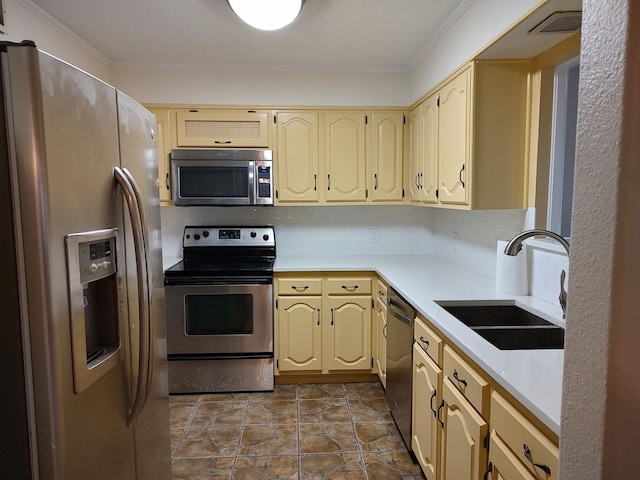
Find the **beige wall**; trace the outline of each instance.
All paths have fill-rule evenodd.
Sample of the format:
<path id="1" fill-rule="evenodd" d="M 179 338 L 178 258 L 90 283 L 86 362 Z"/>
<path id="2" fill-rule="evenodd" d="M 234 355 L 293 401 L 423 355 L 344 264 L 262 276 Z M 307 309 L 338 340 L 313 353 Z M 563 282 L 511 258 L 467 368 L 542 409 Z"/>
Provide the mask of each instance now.
<path id="1" fill-rule="evenodd" d="M 6 35 L 0 36 L 0 40 L 5 41 L 19 42 L 26 39 L 35 41 L 38 48 L 72 64 L 108 82 L 109 78 L 109 70 L 106 59 L 102 57 L 93 49 L 65 29 L 37 7 L 27 0 L 4 0 L 5 12 Z"/>
<path id="2" fill-rule="evenodd" d="M 638 378 L 640 327 L 640 257 L 637 252 L 640 235 L 638 212 L 640 208 L 640 163 L 637 158 L 640 147 L 640 97 L 636 91 L 640 80 L 640 3 L 634 0 L 584 0 L 573 222 L 572 227 L 571 278 L 568 301 L 560 460 L 560 478 L 565 480 L 638 478 L 638 456 L 640 445 L 640 384 Z"/>

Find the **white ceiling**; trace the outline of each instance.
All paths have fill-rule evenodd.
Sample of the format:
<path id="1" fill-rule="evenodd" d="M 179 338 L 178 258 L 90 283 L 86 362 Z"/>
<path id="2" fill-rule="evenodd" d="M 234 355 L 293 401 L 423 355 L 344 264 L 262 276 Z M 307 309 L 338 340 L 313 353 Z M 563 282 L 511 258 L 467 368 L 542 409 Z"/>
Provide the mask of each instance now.
<path id="1" fill-rule="evenodd" d="M 298 18 L 289 26 L 274 32 L 263 32 L 247 26 L 233 14 L 225 0 L 19 0 L 23 3 L 30 1 L 100 54 L 109 66 L 165 66 L 291 70 L 409 71 L 420 57 L 471 4 L 474 0 L 307 0 Z"/>

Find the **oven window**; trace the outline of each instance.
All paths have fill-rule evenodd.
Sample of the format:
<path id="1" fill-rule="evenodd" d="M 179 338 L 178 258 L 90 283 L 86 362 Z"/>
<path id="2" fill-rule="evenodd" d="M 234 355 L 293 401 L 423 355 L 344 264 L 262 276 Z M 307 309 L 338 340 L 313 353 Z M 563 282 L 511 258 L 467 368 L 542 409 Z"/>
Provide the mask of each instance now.
<path id="1" fill-rule="evenodd" d="M 214 198 L 247 198 L 249 189 L 248 170 L 247 166 L 231 167 L 220 166 L 214 167 L 199 167 L 191 166 L 180 168 L 180 196 L 184 198 L 195 198 L 199 197 Z"/>
<path id="2" fill-rule="evenodd" d="M 186 330 L 187 335 L 240 335 L 253 333 L 253 294 L 223 294 L 217 295 L 207 294 L 205 295 L 185 295 L 185 304 Z"/>

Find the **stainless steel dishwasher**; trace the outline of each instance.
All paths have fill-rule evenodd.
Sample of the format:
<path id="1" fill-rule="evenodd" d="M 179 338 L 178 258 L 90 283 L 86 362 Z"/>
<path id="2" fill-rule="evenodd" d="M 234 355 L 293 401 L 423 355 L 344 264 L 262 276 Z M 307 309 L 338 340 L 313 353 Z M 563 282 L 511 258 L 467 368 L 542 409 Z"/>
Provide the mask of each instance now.
<path id="1" fill-rule="evenodd" d="M 389 288 L 387 299 L 388 312 L 387 335 L 387 363 L 386 398 L 393 418 L 409 451 L 411 451 L 411 415 L 412 393 L 412 364 L 413 324 L 415 316 L 415 309 L 399 295 L 393 288 Z"/>

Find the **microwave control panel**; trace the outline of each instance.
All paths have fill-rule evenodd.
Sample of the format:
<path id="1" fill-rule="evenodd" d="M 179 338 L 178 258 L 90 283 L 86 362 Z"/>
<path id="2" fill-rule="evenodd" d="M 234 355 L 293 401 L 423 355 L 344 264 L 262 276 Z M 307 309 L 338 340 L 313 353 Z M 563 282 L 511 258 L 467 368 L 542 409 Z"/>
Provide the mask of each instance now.
<path id="1" fill-rule="evenodd" d="M 258 186 L 257 191 L 258 198 L 269 198 L 272 196 L 271 189 L 271 166 L 262 166 L 258 165 L 257 168 L 257 177 L 258 181 L 257 186 Z"/>

